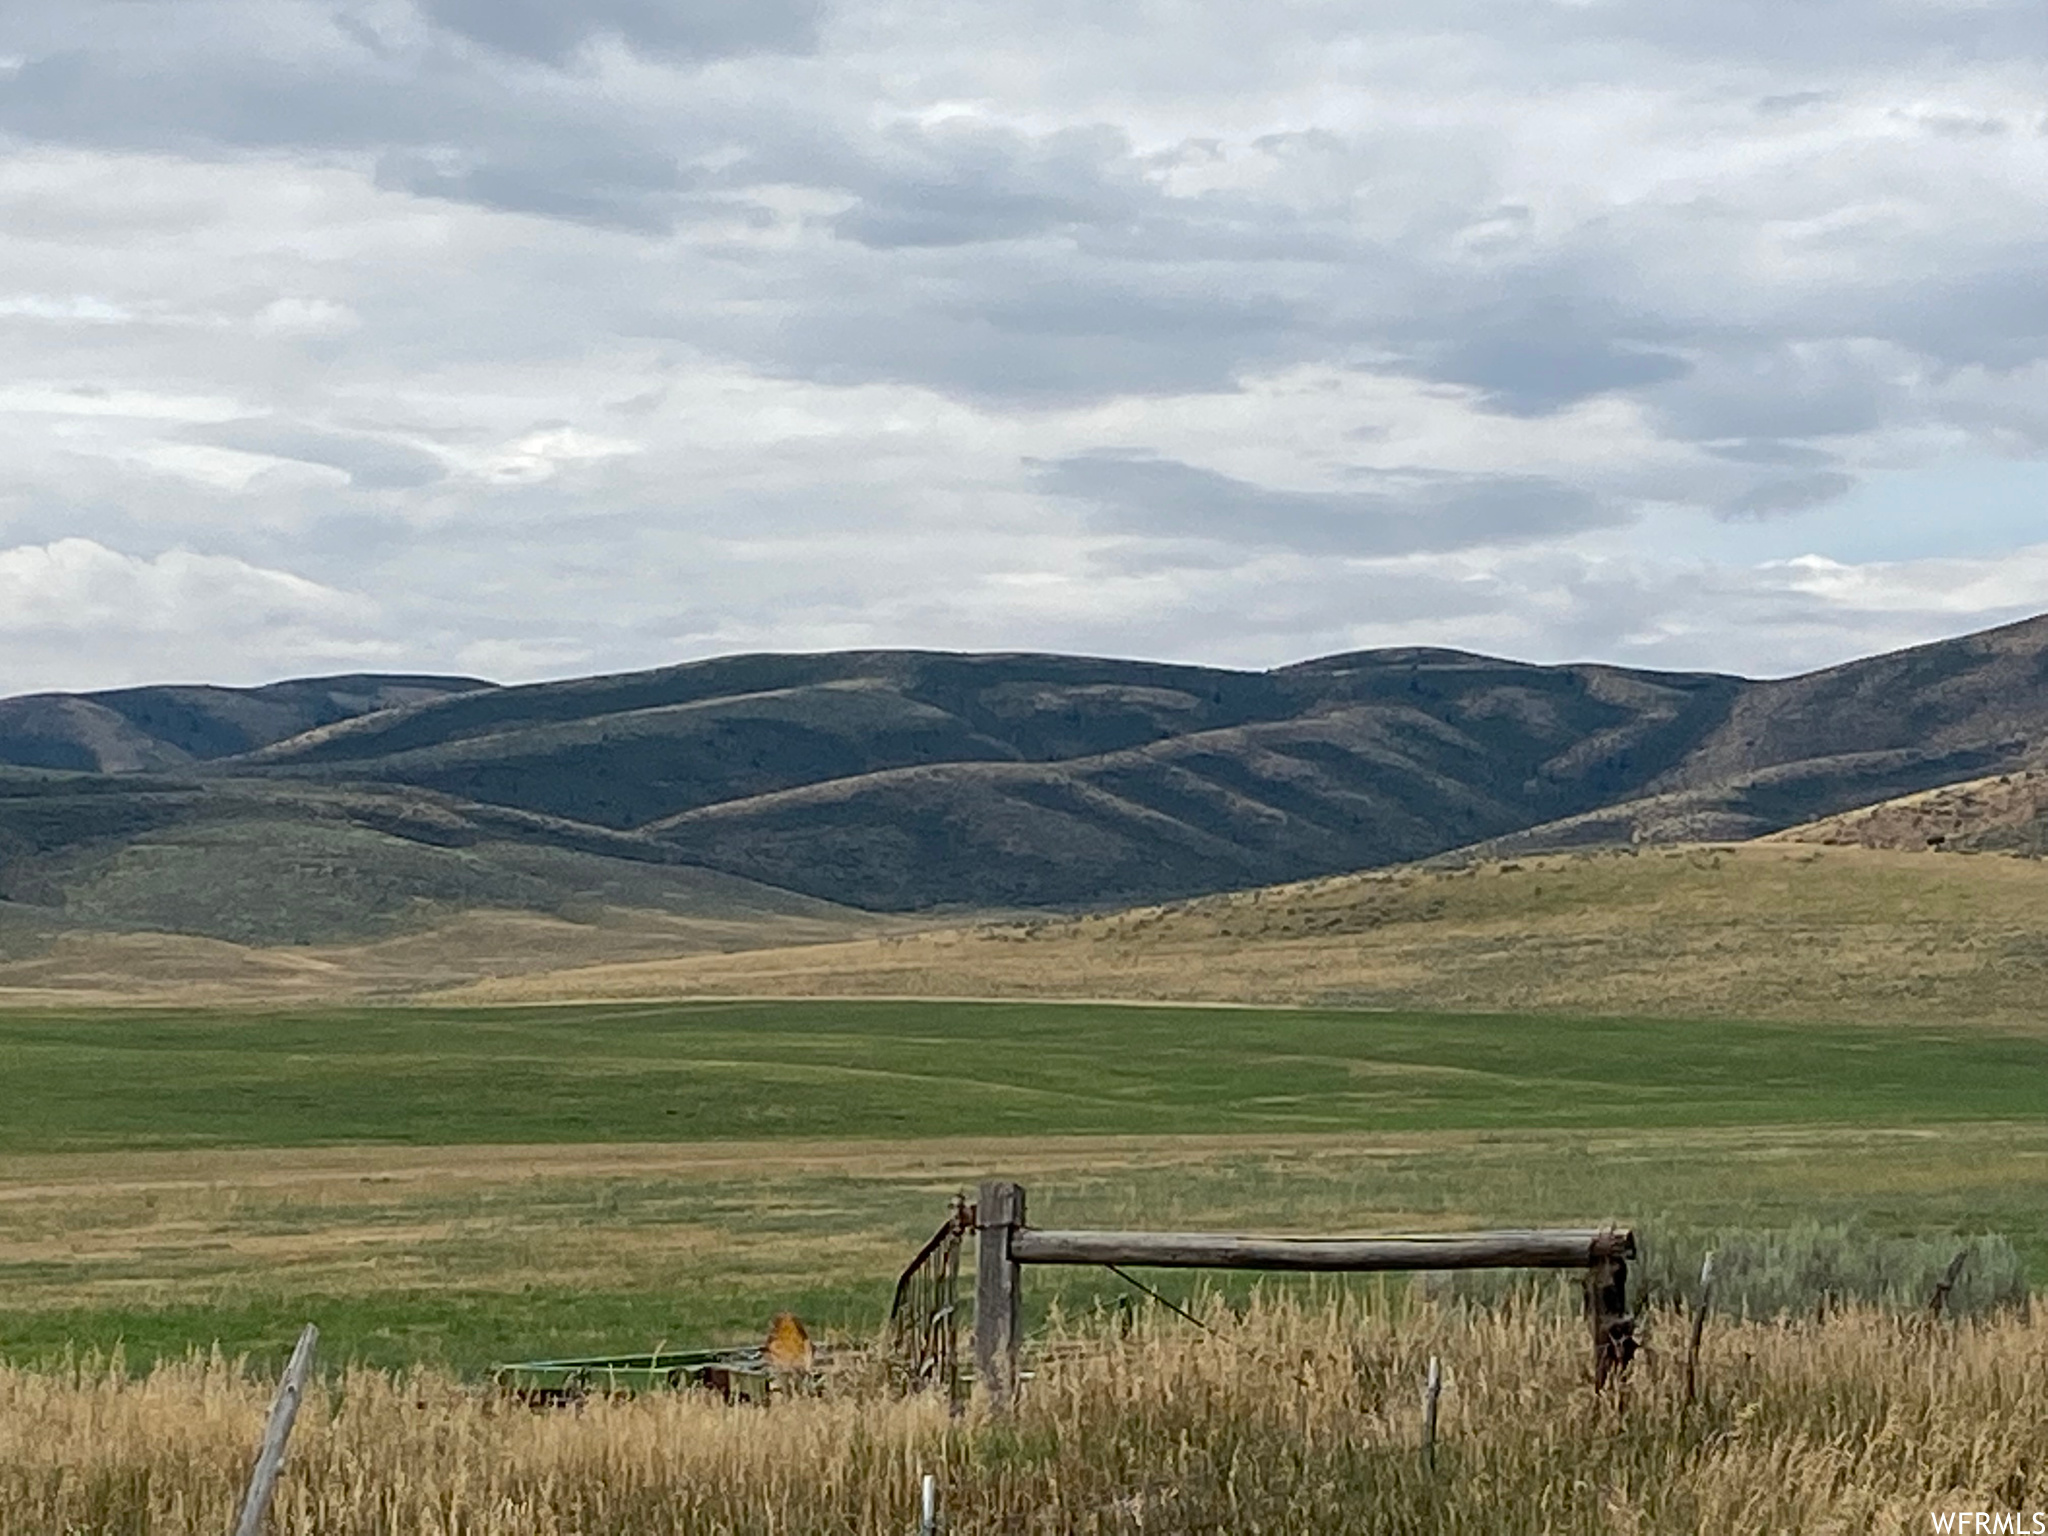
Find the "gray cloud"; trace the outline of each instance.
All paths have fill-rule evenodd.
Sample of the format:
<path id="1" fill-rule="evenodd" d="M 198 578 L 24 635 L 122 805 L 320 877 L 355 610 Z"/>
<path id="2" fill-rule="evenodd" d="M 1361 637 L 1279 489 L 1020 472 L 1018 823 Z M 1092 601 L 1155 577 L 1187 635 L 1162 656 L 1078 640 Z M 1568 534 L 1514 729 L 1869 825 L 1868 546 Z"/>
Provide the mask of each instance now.
<path id="1" fill-rule="evenodd" d="M 344 472 L 355 486 L 368 490 L 404 490 L 432 485 L 446 476 L 446 466 L 438 456 L 408 444 L 368 435 L 336 432 L 282 419 L 250 418 L 192 428 L 187 434 L 192 441 L 263 455 L 330 467 Z"/>
<path id="2" fill-rule="evenodd" d="M 1677 385 L 1653 391 L 1650 397 L 1671 432 L 1691 440 L 1764 437 L 1799 438 L 1828 437 L 1870 430 L 1909 406 L 1909 390 L 1858 343 L 1846 339 L 1829 344 L 1785 344 L 1751 352 L 1729 346 L 1703 359 L 1693 375 Z"/>
<path id="3" fill-rule="evenodd" d="M 1692 365 L 1669 353 L 1602 338 L 1596 330 L 1574 325 L 1568 312 L 1559 311 L 1516 324 L 1483 323 L 1470 334 L 1438 344 L 1429 360 L 1429 377 L 1479 388 L 1494 407 L 1517 416 L 1553 413 L 1596 395 L 1639 389 L 1685 378 Z"/>
<path id="4" fill-rule="evenodd" d="M 1832 457 L 1823 450 L 1799 443 L 1768 437 L 1755 437 L 1709 444 L 1707 450 L 1717 457 L 1741 464 L 1811 469 L 1832 463 Z"/>
<path id="5" fill-rule="evenodd" d="M 690 182 L 673 158 L 613 142 L 570 140 L 559 143 L 443 153 L 420 150 L 394 150 L 379 156 L 375 173 L 378 186 L 503 211 L 615 226 L 647 232 L 663 232 L 674 223 L 674 194 Z"/>
<path id="6" fill-rule="evenodd" d="M 850 180 L 864 192 L 859 203 L 831 223 L 835 234 L 871 247 L 946 246 L 1009 240 L 1064 228 L 1080 228 L 1125 219 L 1155 196 L 1139 175 L 1127 136 L 1106 126 L 1064 129 L 1036 139 L 1017 132 L 969 123 L 941 123 L 921 132 L 903 124 L 884 135 L 869 166 L 855 170 Z"/>
<path id="7" fill-rule="evenodd" d="M 1638 39 L 1682 57 L 1734 58 L 1809 65 L 1870 65 L 1937 54 L 1962 59 L 1997 62 L 2048 55 L 2038 11 L 2025 0 L 1994 0 L 1985 4 L 1951 5 L 1911 0 L 1805 0 L 1794 6 L 1770 0 L 1694 0 L 1690 3 L 1662 3 L 1658 0 L 1622 0 L 1594 6 L 1549 5 L 1529 8 L 1533 30 L 1560 39 L 1613 41 L 1617 36 Z"/>
<path id="8" fill-rule="evenodd" d="M 445 28 L 505 52 L 555 64 L 565 63 L 589 40 L 609 33 L 646 52 L 688 58 L 714 58 L 762 51 L 805 52 L 815 46 L 819 7 L 810 0 L 751 0 L 739 6 L 715 0 L 582 0 L 568 5 L 556 0 L 422 0 L 422 11 Z"/>
<path id="9" fill-rule="evenodd" d="M 1614 524 L 1617 516 L 1585 492 L 1533 476 L 1422 477 L 1397 488 L 1366 491 L 1294 491 L 1265 487 L 1174 460 L 1132 453 L 1094 452 L 1039 466 L 1039 482 L 1048 492 L 1084 502 L 1096 511 L 1099 526 L 1119 532 L 1177 538 L 1196 538 L 1248 546 L 1281 546 L 1309 553 L 1385 557 L 1517 543 Z"/>
<path id="10" fill-rule="evenodd" d="M 10 74 L 0 74 L 0 131 L 32 140 L 145 152 L 173 151 L 204 155 L 290 152 L 317 157 L 368 155 L 386 187 L 494 208 L 639 228 L 665 227 L 673 213 L 674 195 L 690 183 L 680 167 L 673 124 L 661 130 L 603 102 L 522 81 L 516 70 L 478 67 L 421 38 L 383 49 L 368 46 L 359 30 L 326 27 L 287 5 L 275 14 L 304 19 L 304 28 L 284 39 L 254 31 L 259 46 L 200 27 L 178 30 L 163 9 L 86 3 L 85 9 L 105 12 L 94 43 L 30 55 Z M 723 139 L 703 139 L 703 123 L 688 122 L 679 137 L 693 149 L 712 149 Z"/>
<path id="11" fill-rule="evenodd" d="M 1838 499 L 1855 487 L 1854 477 L 1832 470 L 1819 470 L 1760 480 L 1728 501 L 1721 510 L 1726 517 L 1770 517 L 1794 513 Z"/>

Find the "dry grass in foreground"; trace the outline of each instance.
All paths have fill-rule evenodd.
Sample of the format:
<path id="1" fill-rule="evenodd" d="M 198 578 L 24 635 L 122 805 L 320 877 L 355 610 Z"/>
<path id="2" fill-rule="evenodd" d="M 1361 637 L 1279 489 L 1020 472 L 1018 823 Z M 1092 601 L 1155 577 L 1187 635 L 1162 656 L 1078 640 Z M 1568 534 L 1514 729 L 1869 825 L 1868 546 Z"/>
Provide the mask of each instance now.
<path id="1" fill-rule="evenodd" d="M 883 1398 L 849 1374 L 820 1397 L 757 1411 L 679 1397 L 592 1403 L 577 1411 L 528 1411 L 442 1377 L 349 1372 L 309 1399 L 272 1527 L 299 1536 L 512 1536 L 527 1533 L 899 1533 L 914 1530 L 918 1475 L 939 1474 L 948 1532 L 1470 1532 L 1496 1536 L 1622 1533 L 1924 1531 L 1933 1509 L 2036 1509 L 2048 1500 L 2048 1323 L 2013 1318 L 1952 1328 L 1862 1312 L 1788 1325 L 1734 1324 L 1709 1330 L 1703 1402 L 1682 1402 L 1679 1317 L 1652 1319 L 1657 1343 L 1621 1400 L 1594 1401 L 1585 1379 L 1583 1325 L 1566 1315 L 1423 1309 L 1400 1318 L 1270 1304 L 1239 1320 L 1218 1309 L 1214 1336 L 1144 1318 L 1129 1339 L 1095 1326 L 1055 1331 L 1013 1423 Z M 227 1526 L 269 1391 L 215 1362 L 166 1367 L 139 1381 L 114 1372 L 0 1373 L 0 1529 L 12 1536 L 215 1536 Z M 1419 1387 L 1432 1352 L 1448 1367 L 1435 1471 L 1418 1454 Z"/>
<path id="2" fill-rule="evenodd" d="M 1577 1012 L 1621 1015 L 2007 1024 L 2037 1029 L 2048 978 L 2048 861 L 1754 842 L 1537 857 L 1448 869 L 1414 867 L 1320 880 L 1083 918 L 992 924 L 850 942 L 592 966 L 481 981 L 443 995 L 450 1001 L 492 1002 L 736 995 L 1103 998 L 1278 1003 L 1463 1011 Z"/>

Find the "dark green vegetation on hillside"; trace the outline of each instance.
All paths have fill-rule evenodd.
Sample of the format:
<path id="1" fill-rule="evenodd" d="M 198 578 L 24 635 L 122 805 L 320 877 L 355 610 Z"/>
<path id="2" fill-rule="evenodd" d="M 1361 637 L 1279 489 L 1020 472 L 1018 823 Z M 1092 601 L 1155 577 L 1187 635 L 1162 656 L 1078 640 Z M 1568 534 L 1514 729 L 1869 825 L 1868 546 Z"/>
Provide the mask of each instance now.
<path id="1" fill-rule="evenodd" d="M 499 688 L 435 679 L 345 679 L 256 690 L 161 690 L 0 702 L 0 763 L 132 770 L 64 777 L 15 773 L 0 789 L 0 899 L 54 916 L 220 937 L 346 938 L 362 931 L 317 884 L 325 866 L 295 856 L 290 824 L 341 822 L 384 840 L 359 839 L 378 922 L 407 907 L 477 900 L 548 911 L 589 896 L 582 876 L 468 891 L 443 860 L 412 860 L 405 847 L 512 842 L 659 866 L 691 865 L 869 910 L 1113 905 L 1196 895 L 1418 859 L 1495 839 L 1522 848 L 1746 837 L 1901 794 L 2026 765 L 2048 735 L 2048 618 L 1777 682 L 1587 665 L 1543 667 L 1435 649 L 1362 652 L 1261 672 L 1052 656 L 884 652 L 732 657 L 628 675 Z M 187 887 L 205 887 L 217 866 L 249 890 L 168 913 L 107 888 L 130 877 L 121 851 L 181 838 L 190 851 Z M 274 826 L 221 861 L 181 830 L 255 819 Z"/>
<path id="2" fill-rule="evenodd" d="M 486 907 L 568 915 L 602 906 L 723 919 L 827 916 L 841 911 L 832 904 L 689 863 L 673 850 L 627 835 L 501 807 L 464 803 L 406 786 L 329 786 L 145 776 L 131 780 L 0 770 L 0 956 L 34 943 L 53 928 L 190 933 L 248 944 L 306 944 L 371 938 L 402 930 L 426 916 Z"/>
<path id="3" fill-rule="evenodd" d="M 428 1145 L 779 1138 L 847 1139 L 977 1135 L 1352 1132 L 1542 1126 L 1916 1125 L 2038 1118 L 2048 1100 L 2048 1037 L 1835 1026 L 1074 1005 L 779 1001 L 635 1006 L 214 1014 L 167 1011 L 19 1014 L 0 1021 L 0 1075 L 10 1099 L 0 1151 L 391 1142 Z"/>
<path id="4" fill-rule="evenodd" d="M 195 685 L 147 686 L 75 695 L 51 693 L 0 699 L 0 763 L 27 767 L 110 773 L 165 770 L 251 751 L 363 713 L 397 708 L 494 685 L 476 679 L 401 675 L 359 675 L 294 680 L 248 689 Z"/>

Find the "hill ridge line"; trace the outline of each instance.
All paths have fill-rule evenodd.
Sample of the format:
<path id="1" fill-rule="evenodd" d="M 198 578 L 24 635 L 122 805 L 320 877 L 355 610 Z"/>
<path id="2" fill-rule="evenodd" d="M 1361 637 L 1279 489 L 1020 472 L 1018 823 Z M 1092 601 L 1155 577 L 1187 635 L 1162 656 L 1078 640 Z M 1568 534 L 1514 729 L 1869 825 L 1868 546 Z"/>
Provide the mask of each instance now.
<path id="1" fill-rule="evenodd" d="M 706 922 L 719 901 L 745 926 L 769 908 L 838 914 L 1102 910 L 1450 857 L 1764 836 L 1878 802 L 2048 761 L 2048 615 L 1777 680 L 1635 669 L 1600 662 L 1528 663 L 1439 647 L 1394 647 L 1331 654 L 1261 671 L 1027 651 L 977 653 L 902 649 L 721 656 L 634 672 L 502 686 L 422 674 L 347 674 L 239 690 L 184 686 L 117 690 L 120 713 L 81 694 L 0 700 L 0 937 L 87 928 L 313 944 L 419 931 L 450 910 L 514 908 L 544 917 L 667 903 Z M 2020 806 L 2006 820 L 2019 838 L 2033 813 Z"/>

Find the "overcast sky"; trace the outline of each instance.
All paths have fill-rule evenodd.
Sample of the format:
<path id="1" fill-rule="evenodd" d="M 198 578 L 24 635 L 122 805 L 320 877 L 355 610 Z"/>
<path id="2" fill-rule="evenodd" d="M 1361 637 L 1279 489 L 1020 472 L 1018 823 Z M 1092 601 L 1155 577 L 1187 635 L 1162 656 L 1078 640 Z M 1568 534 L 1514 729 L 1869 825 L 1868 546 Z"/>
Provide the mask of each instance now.
<path id="1" fill-rule="evenodd" d="M 1268 0 L 5 0 L 0 23 L 0 692 L 366 669 L 460 671 L 509 680 L 651 665 L 734 650 L 900 645 L 1097 652 L 1256 666 L 1387 643 L 1778 674 L 2048 610 L 2048 34 L 2038 0 Z"/>

